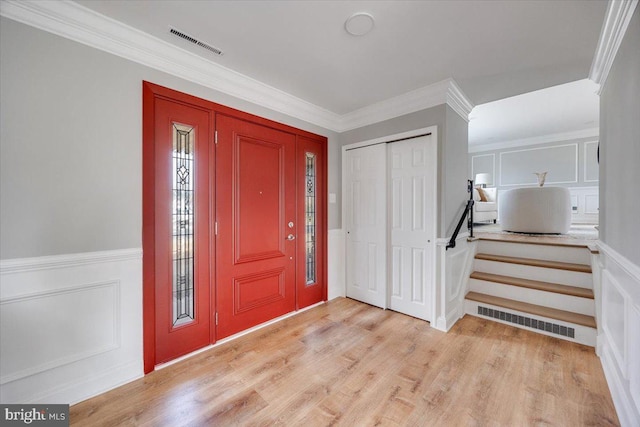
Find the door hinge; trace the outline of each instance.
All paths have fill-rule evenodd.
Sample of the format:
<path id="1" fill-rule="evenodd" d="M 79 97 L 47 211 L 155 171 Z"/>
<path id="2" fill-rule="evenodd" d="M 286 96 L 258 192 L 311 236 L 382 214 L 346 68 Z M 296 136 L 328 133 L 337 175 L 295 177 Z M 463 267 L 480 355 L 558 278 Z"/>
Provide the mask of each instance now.
<path id="1" fill-rule="evenodd" d="M 216 131 L 218 130 L 214 131 L 214 143 L 217 144 L 218 144 L 218 131 Z"/>
<path id="2" fill-rule="evenodd" d="M 218 323 L 218 312 L 216 312 L 215 315 L 215 324 L 217 327 Z"/>
<path id="3" fill-rule="evenodd" d="M 217 220 L 214 224 L 214 233 L 217 237 L 218 233 L 218 225 Z"/>

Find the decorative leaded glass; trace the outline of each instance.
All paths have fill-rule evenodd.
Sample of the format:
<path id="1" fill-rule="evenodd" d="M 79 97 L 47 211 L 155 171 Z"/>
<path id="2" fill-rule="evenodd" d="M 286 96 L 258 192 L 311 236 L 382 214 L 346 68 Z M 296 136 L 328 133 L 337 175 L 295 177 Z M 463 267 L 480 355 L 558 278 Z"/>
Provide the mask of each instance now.
<path id="1" fill-rule="evenodd" d="M 306 264 L 306 284 L 311 285 L 316 283 L 316 195 L 316 156 L 312 153 L 306 153 L 306 170 L 305 215 L 305 236 L 306 252 L 305 256 Z"/>
<path id="2" fill-rule="evenodd" d="M 172 153 L 173 183 L 172 221 L 173 225 L 173 282 L 172 286 L 173 296 L 173 304 L 172 311 L 173 327 L 194 321 L 194 221 L 193 206 L 194 184 L 194 157 L 195 133 L 193 127 L 173 123 L 173 149 Z"/>

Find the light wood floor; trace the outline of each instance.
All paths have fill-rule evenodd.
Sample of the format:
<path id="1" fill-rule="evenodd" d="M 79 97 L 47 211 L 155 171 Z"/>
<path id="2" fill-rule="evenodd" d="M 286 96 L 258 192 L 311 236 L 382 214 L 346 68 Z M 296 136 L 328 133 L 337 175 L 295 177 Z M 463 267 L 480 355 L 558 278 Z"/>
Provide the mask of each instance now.
<path id="1" fill-rule="evenodd" d="M 348 299 L 340 298 L 200 354 L 112 391 L 71 407 L 71 425 L 228 426 L 325 426 L 329 425 L 352 426 L 400 425 L 415 426 L 524 426 L 535 425 L 553 426 L 619 425 L 599 360 L 591 348 L 466 315 L 446 334 L 430 328 L 428 323 L 390 311 L 385 311 Z"/>

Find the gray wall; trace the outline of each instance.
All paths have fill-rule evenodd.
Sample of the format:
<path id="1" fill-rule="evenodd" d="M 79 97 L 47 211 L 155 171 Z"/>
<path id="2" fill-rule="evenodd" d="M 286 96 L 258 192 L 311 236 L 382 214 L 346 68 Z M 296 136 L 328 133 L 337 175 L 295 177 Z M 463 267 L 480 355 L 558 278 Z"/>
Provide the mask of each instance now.
<path id="1" fill-rule="evenodd" d="M 142 79 L 329 137 L 329 192 L 340 194 L 340 151 L 336 133 L 112 55 L 1 17 L 0 26 L 0 112 L 0 228 L 1 232 L 0 259 L 28 257 L 141 247 L 141 194 Z M 329 228 L 340 227 L 340 204 L 329 204 Z"/>
<path id="2" fill-rule="evenodd" d="M 497 187 L 500 191 L 520 187 L 537 185 L 537 179 L 533 172 L 540 172 L 549 171 L 545 185 L 569 187 L 579 187 L 598 186 L 598 166 L 595 154 L 598 137 L 558 141 L 550 143 L 469 153 L 468 174 L 469 179 L 474 179 L 476 173 L 491 172 L 494 183 L 487 186 Z M 494 162 L 493 171 L 490 167 L 491 158 Z"/>
<path id="3" fill-rule="evenodd" d="M 468 198 L 466 173 L 467 169 L 468 139 L 468 123 L 457 114 L 447 105 L 446 114 L 446 129 L 440 157 L 441 170 L 439 175 L 440 179 L 440 198 L 442 215 L 441 220 L 441 227 L 444 232 L 438 237 L 448 237 L 452 235 Z M 461 230 L 465 231 L 466 223 Z"/>
<path id="4" fill-rule="evenodd" d="M 602 91 L 600 101 L 600 134 L 601 138 L 600 155 L 600 239 L 609 246 L 638 266 L 640 261 L 638 222 L 640 218 L 640 200 L 638 188 L 640 181 L 640 7 L 636 9 Z"/>
<path id="5" fill-rule="evenodd" d="M 337 203 L 329 204 L 329 229 L 341 228 L 341 145 L 434 125 L 438 125 L 439 178 L 439 237 L 450 235 L 466 198 L 465 181 L 467 166 L 467 123 L 448 106 L 442 105 L 340 134 L 334 132 L 83 45 L 4 18 L 0 18 L 0 108 L 1 113 L 0 132 L 0 259 L 30 257 L 140 247 L 142 212 L 141 82 L 145 80 L 328 137 L 328 192 L 336 194 Z"/>
<path id="6" fill-rule="evenodd" d="M 435 125 L 438 126 L 438 175 L 440 183 L 438 191 L 439 215 L 438 237 L 445 237 L 451 235 L 460 216 L 467 196 L 466 187 L 468 123 L 464 120 L 448 106 L 444 104 L 346 132 L 339 135 L 340 146 L 377 138 Z"/>

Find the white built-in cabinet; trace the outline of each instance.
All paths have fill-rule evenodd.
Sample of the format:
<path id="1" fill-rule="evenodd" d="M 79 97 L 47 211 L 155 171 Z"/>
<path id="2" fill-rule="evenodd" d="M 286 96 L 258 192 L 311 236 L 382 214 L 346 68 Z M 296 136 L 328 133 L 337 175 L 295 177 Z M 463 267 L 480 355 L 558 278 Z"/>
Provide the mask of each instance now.
<path id="1" fill-rule="evenodd" d="M 346 234 L 345 262 L 346 268 L 346 296 L 375 306 L 386 308 L 426 320 L 431 321 L 435 272 L 435 236 L 437 165 L 437 149 L 434 135 L 428 134 L 392 142 L 376 141 L 343 147 L 343 186 L 344 226 Z"/>

